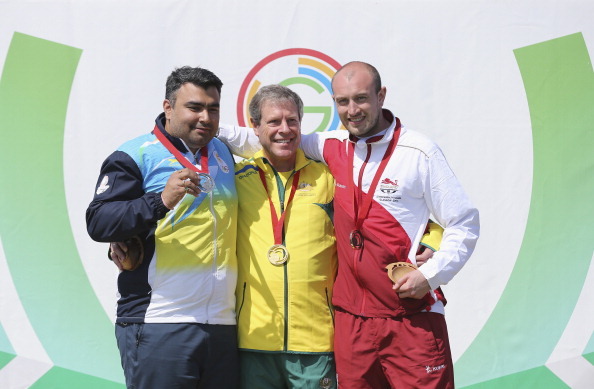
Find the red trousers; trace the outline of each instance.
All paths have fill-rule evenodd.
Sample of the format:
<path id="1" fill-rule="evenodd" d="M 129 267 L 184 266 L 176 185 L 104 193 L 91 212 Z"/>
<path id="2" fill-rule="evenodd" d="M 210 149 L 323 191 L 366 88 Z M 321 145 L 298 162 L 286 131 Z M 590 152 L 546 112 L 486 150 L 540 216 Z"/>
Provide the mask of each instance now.
<path id="1" fill-rule="evenodd" d="M 335 336 L 334 347 L 339 389 L 372 389 L 391 388 L 404 389 L 415 388 L 454 389 L 453 366 L 446 324 L 444 316 L 437 313 L 424 312 L 401 318 L 371 318 L 361 317 L 337 310 L 335 317 Z"/>

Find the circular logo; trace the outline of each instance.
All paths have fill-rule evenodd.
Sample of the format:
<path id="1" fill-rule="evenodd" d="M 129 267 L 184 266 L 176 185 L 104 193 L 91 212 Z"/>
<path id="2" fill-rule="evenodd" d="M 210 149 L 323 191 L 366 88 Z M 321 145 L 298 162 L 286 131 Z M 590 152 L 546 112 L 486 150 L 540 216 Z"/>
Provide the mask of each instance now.
<path id="1" fill-rule="evenodd" d="M 239 126 L 249 126 L 250 122 L 248 108 L 249 102 L 261 86 L 272 84 L 279 84 L 290 88 L 301 96 L 304 103 L 304 116 L 302 122 L 302 133 L 335 130 L 342 126 L 332 100 L 331 79 L 335 73 L 341 66 L 337 61 L 322 53 L 314 50 L 302 48 L 293 48 L 279 51 L 267 56 L 255 65 L 247 75 L 240 89 L 237 102 L 237 114 Z"/>

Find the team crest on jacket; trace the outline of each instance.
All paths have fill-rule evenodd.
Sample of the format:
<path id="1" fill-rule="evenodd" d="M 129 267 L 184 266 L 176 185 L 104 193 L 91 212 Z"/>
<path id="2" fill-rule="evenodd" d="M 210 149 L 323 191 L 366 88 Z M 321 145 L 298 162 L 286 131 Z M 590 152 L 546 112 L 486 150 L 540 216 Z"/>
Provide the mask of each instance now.
<path id="1" fill-rule="evenodd" d="M 308 183 L 304 181 L 302 182 L 300 182 L 298 186 L 298 190 L 306 191 L 310 191 L 313 189 L 311 184 Z"/>
<path id="2" fill-rule="evenodd" d="M 314 187 L 309 183 L 305 181 L 303 181 L 298 184 L 297 190 L 299 190 L 298 195 L 302 197 L 305 196 L 314 196 L 316 192 L 313 192 Z"/>
<path id="3" fill-rule="evenodd" d="M 322 377 L 319 382 L 320 388 L 325 389 L 326 389 L 330 388 L 333 384 L 334 383 L 332 379 L 327 377 Z"/>
<path id="4" fill-rule="evenodd" d="M 379 182 L 379 187 L 380 193 L 376 193 L 376 197 L 379 201 L 390 202 L 398 202 L 401 198 L 401 194 L 400 187 L 398 184 L 398 180 L 393 180 L 389 178 L 385 178 Z"/>
<path id="5" fill-rule="evenodd" d="M 99 186 L 97 187 L 96 194 L 99 195 L 103 193 L 109 189 L 110 185 L 108 184 L 109 180 L 108 176 L 106 175 L 105 175 L 102 180 Z"/>
<path id="6" fill-rule="evenodd" d="M 396 193 L 398 189 L 398 182 L 397 180 L 393 181 L 389 178 L 384 178 L 380 183 L 380 188 L 381 192 L 388 194 Z"/>
<path id="7" fill-rule="evenodd" d="M 219 166 L 224 173 L 229 173 L 230 170 L 228 166 L 224 160 L 220 157 L 217 151 L 213 151 L 215 152 L 213 153 L 216 159 Z"/>

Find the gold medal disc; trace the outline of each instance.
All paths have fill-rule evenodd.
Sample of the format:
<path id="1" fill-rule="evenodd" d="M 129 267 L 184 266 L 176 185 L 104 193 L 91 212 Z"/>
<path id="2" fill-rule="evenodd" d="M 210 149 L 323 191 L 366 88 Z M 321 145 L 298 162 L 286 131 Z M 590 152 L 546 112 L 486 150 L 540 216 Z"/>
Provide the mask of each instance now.
<path id="1" fill-rule="evenodd" d="M 288 261 L 289 255 L 288 250 L 284 245 L 280 244 L 276 244 L 271 247 L 270 248 L 267 253 L 267 257 L 271 264 L 278 266 L 283 264 Z"/>

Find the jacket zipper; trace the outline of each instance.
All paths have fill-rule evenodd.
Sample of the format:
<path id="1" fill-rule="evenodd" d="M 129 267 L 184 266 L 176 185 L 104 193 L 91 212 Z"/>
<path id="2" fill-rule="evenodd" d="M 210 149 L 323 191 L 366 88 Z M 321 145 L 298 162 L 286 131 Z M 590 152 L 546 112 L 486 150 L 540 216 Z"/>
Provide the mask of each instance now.
<path id="1" fill-rule="evenodd" d="M 363 190 L 363 179 L 364 171 L 369 160 L 371 155 L 371 144 L 367 144 L 367 152 L 366 157 L 364 161 L 359 170 L 358 179 L 358 190 L 357 194 L 361 194 Z M 359 250 L 355 250 L 354 261 L 353 266 L 356 277 L 359 285 L 362 286 L 359 276 L 358 271 L 357 264 L 360 262 L 364 248 L 365 243 L 363 239 L 363 246 Z M 361 315 L 365 313 L 366 299 L 367 293 L 365 288 L 361 287 L 362 297 L 360 311 Z M 361 197 L 357 196 L 357 206 L 360 206 L 362 202 L 362 194 Z M 369 193 L 366 195 L 374 195 Z M 355 214 L 355 219 L 357 216 Z"/>
<path id="2" fill-rule="evenodd" d="M 283 298 L 284 306 L 284 325 L 283 332 L 284 338 L 283 347 L 283 351 L 288 351 L 288 314 L 289 316 L 288 307 L 289 304 L 288 299 L 288 264 L 286 261 L 283 265 L 284 281 L 284 294 Z M 287 186 L 294 174 L 294 170 L 291 174 L 287 180 L 287 182 L 283 185 L 282 181 L 274 168 L 272 168 L 274 173 L 277 185 L 278 191 L 277 189 L 280 205 L 280 214 L 284 213 L 285 209 L 284 203 Z M 283 227 L 283 237 L 282 235 L 283 242 L 286 246 L 285 237 L 285 232 Z"/>
<path id="3" fill-rule="evenodd" d="M 211 282 L 211 292 L 206 305 L 206 324 L 209 324 L 209 307 L 211 303 L 213 297 L 216 291 L 217 267 L 218 256 L 217 233 L 217 219 L 215 215 L 214 209 L 213 198 L 213 191 L 207 194 L 209 201 L 209 207 L 211 214 L 213 218 L 213 233 L 214 237 L 213 242 L 213 260 L 211 269 L 212 269 L 210 278 Z"/>

